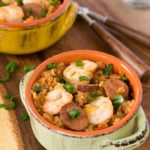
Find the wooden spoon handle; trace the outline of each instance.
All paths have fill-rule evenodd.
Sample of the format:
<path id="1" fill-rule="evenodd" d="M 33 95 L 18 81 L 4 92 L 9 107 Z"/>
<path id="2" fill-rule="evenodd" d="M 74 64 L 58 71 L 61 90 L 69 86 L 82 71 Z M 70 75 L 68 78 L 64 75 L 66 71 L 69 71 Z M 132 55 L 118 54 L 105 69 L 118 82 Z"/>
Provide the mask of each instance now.
<path id="1" fill-rule="evenodd" d="M 117 55 L 131 66 L 132 66 L 132 67 L 137 73 L 139 77 L 142 81 L 148 81 L 150 78 L 150 67 L 142 60 L 128 48 L 115 37 L 106 30 L 104 26 L 100 23 L 95 22 L 91 24 L 92 29 L 99 35 L 97 36 L 101 36 L 103 39 L 103 40 L 107 42 L 112 49 Z"/>
<path id="2" fill-rule="evenodd" d="M 120 33 L 124 34 L 125 35 L 133 40 L 134 40 L 149 48 L 150 48 L 150 36 L 139 31 L 133 29 L 120 23 L 114 21 L 110 19 L 107 19 L 104 23 L 109 27 L 119 32 Z"/>

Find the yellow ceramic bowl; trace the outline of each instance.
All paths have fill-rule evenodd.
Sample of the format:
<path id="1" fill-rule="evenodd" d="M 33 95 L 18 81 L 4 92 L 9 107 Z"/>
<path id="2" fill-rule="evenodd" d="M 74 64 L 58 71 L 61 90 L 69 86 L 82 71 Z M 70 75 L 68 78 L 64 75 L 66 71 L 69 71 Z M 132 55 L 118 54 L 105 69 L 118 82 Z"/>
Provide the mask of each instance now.
<path id="1" fill-rule="evenodd" d="M 37 20 L 31 23 L 20 23 L 16 24 L 0 23 L 0 52 L 4 53 L 13 54 L 27 54 L 36 52 L 44 49 L 50 46 L 60 39 L 73 24 L 75 20 L 78 8 L 77 4 L 73 3 L 72 4 L 70 0 L 64 0 L 61 6 L 53 13 L 51 15 L 39 20 Z"/>

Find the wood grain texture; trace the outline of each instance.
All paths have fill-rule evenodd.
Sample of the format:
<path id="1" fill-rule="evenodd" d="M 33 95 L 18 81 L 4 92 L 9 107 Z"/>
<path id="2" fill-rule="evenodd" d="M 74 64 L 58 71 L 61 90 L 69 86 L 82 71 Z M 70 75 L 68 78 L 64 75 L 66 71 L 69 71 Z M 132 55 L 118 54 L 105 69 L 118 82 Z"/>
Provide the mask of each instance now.
<path id="1" fill-rule="evenodd" d="M 5 111 L 10 118 L 12 114 L 16 119 L 15 124 L 18 124 L 19 130 L 16 126 L 17 131 L 12 130 L 10 134 L 15 135 L 16 138 L 11 138 L 13 142 L 12 141 L 11 150 L 12 150 L 14 145 L 14 150 L 19 150 L 17 149 L 26 150 L 44 150 L 35 138 L 31 129 L 29 121 L 21 121 L 21 114 L 25 112 L 25 110 L 20 99 L 18 85 L 19 87 L 19 82 L 21 78 L 24 74 L 21 70 L 22 66 L 31 64 L 36 66 L 44 60 L 52 56 L 61 52 L 72 50 L 81 49 L 92 49 L 106 52 L 107 53 L 114 54 L 109 46 L 90 29 L 87 24 L 80 19 L 78 19 L 75 24 L 69 32 L 58 42 L 50 48 L 39 53 L 30 55 L 22 56 L 14 56 L 10 55 L 0 54 L 0 75 L 4 74 L 3 70 L 6 64 L 10 61 L 15 61 L 19 64 L 20 68 L 13 75 L 11 79 L 8 83 L 1 85 L 0 95 L 2 95 L 6 92 L 14 96 L 16 100 L 17 106 L 14 112 L 11 112 Z M 77 0 L 81 5 L 86 6 L 96 11 L 109 16 L 112 18 L 122 22 L 142 31 L 148 33 L 150 36 L 150 29 L 148 23 L 150 24 L 149 18 L 150 16 L 146 14 L 150 10 L 143 11 L 141 15 L 138 9 L 138 13 L 141 16 L 145 16 L 140 18 L 136 15 L 137 11 L 132 9 L 125 5 L 119 0 L 114 1 L 98 0 L 100 1 L 87 0 L 86 1 Z M 135 42 L 131 41 L 127 38 L 117 33 L 116 32 L 116 36 L 138 55 L 148 64 L 150 65 L 150 49 L 146 48 Z M 150 93 L 150 89 L 144 88 L 144 93 L 142 105 L 145 111 L 150 123 L 150 105 L 149 101 Z M 145 144 L 137 150 L 148 150 L 150 146 L 150 137 Z M 0 135 L 5 138 L 0 138 L 0 149 L 4 149 L 1 145 L 6 139 L 6 133 Z M 10 150 L 7 143 L 5 146 L 5 150 Z M 19 138 L 19 132 L 22 135 Z M 16 146 L 21 145 L 19 148 Z M 0 110 L 1 112 L 5 110 Z M 0 128 L 2 127 L 0 124 Z M 138 20 L 141 19 L 141 21 Z M 145 21 L 145 23 L 142 22 Z M 10 138 L 10 136 L 7 137 Z"/>
<path id="2" fill-rule="evenodd" d="M 105 22 L 105 26 L 106 25 L 112 29 L 114 29 L 114 30 L 119 32 L 119 33 L 123 34 L 129 38 L 140 43 L 149 48 L 150 48 L 150 44 L 149 39 L 150 41 L 150 37 L 147 33 L 146 35 L 145 33 L 138 30 L 136 30 L 132 28 L 130 28 L 130 27 L 120 23 L 120 22 L 115 21 L 111 19 L 107 19 Z"/>
<path id="3" fill-rule="evenodd" d="M 134 53 L 125 45 L 121 42 L 114 36 L 109 32 L 107 31 L 102 23 L 94 22 L 91 26 L 95 32 L 96 32 L 98 36 L 102 37 L 106 43 L 110 46 L 112 51 L 120 58 L 129 64 L 135 71 L 141 80 L 142 81 L 144 80 L 146 82 L 150 80 L 150 67 L 139 57 Z"/>
<path id="4" fill-rule="evenodd" d="M 117 19 L 123 22 L 131 27 L 133 27 L 133 28 L 148 34 L 150 35 L 150 27 L 149 29 L 150 21 L 150 15 L 147 15 L 150 13 L 150 9 L 136 9 L 127 5 L 122 2 L 122 0 L 109 1 L 109 2 L 106 0 L 100 0 L 103 1 L 103 5 L 109 13 L 111 13 L 112 16 Z M 145 22 L 146 20 L 146 24 Z"/>

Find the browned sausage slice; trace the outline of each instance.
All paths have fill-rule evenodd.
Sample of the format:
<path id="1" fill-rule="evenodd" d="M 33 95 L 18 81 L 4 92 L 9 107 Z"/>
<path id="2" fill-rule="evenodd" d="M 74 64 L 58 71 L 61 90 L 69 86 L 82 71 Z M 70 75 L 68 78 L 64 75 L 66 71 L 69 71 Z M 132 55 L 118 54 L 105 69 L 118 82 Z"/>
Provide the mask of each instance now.
<path id="1" fill-rule="evenodd" d="M 115 96 L 113 95 L 119 94 L 123 96 L 125 98 L 127 98 L 129 93 L 129 89 L 128 85 L 124 82 L 120 80 L 111 79 L 107 79 L 104 83 L 103 86 L 107 96 L 110 97 Z"/>
<path id="2" fill-rule="evenodd" d="M 89 84 L 85 85 L 78 85 L 78 91 L 86 92 L 90 92 L 99 90 L 99 85 L 97 84 Z"/>
<path id="3" fill-rule="evenodd" d="M 43 8 L 40 4 L 34 3 L 27 3 L 22 6 L 24 7 L 22 7 L 26 18 L 31 17 L 29 16 L 33 16 L 33 17 L 38 19 L 44 17 L 45 14 L 46 16 L 46 12 L 45 8 Z"/>
<path id="4" fill-rule="evenodd" d="M 63 106 L 60 112 L 60 118 L 66 127 L 67 127 L 73 130 L 77 131 L 81 131 L 85 129 L 88 125 L 88 119 L 85 113 L 82 109 L 82 108 L 77 105 L 78 104 L 72 103 L 68 103 L 70 104 L 65 104 L 67 105 Z M 74 110 L 78 110 L 79 112 L 79 114 L 77 118 L 72 119 L 69 114 L 69 113 L 73 111 Z"/>

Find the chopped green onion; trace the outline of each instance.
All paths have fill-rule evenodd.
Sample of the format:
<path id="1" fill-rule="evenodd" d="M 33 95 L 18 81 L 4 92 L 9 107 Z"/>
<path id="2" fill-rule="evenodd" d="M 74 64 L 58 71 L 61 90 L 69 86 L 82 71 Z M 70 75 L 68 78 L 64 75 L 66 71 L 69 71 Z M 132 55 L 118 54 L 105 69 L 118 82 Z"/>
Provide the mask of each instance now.
<path id="1" fill-rule="evenodd" d="M 7 110 L 11 110 L 15 108 L 16 104 L 15 105 L 14 97 L 9 95 L 4 96 L 5 99 L 9 99 L 10 101 L 10 103 L 8 104 L 0 104 L 0 108 L 3 108 Z"/>
<path id="2" fill-rule="evenodd" d="M 90 92 L 87 98 L 88 103 L 89 102 L 96 101 L 98 97 L 102 95 L 103 94 L 99 91 L 92 91 L 94 92 Z"/>
<path id="3" fill-rule="evenodd" d="M 35 86 L 32 90 L 38 94 L 42 91 L 42 87 L 40 86 Z"/>
<path id="4" fill-rule="evenodd" d="M 9 5 L 8 3 L 0 2 L 0 7 L 1 7 Z"/>
<path id="5" fill-rule="evenodd" d="M 0 108 L 5 108 L 3 109 L 9 110 L 14 109 L 16 105 L 15 106 L 15 102 L 11 102 L 8 104 L 0 104 Z"/>
<path id="6" fill-rule="evenodd" d="M 13 73 L 17 67 L 17 63 L 15 62 L 12 62 L 8 63 L 7 67 L 6 65 L 5 71 L 8 73 Z"/>
<path id="7" fill-rule="evenodd" d="M 16 105 L 14 101 L 10 101 L 9 106 L 8 104 L 5 108 L 6 110 L 10 110 L 14 109 Z"/>
<path id="8" fill-rule="evenodd" d="M 94 92 L 90 92 L 90 96 L 94 98 L 102 95 L 102 93 L 97 91 L 92 91 Z"/>
<path id="9" fill-rule="evenodd" d="M 50 63 L 49 65 L 48 63 L 48 69 L 53 69 L 57 67 L 58 66 L 54 63 Z"/>
<path id="10" fill-rule="evenodd" d="M 26 113 L 25 113 L 21 115 L 21 119 L 24 121 L 29 120 L 29 115 Z"/>
<path id="11" fill-rule="evenodd" d="M 40 18 L 41 18 L 45 17 L 47 12 L 46 9 L 41 9 L 39 16 L 40 14 Z"/>
<path id="12" fill-rule="evenodd" d="M 14 100 L 14 97 L 10 95 L 5 95 L 4 97 L 5 99 Z"/>
<path id="13" fill-rule="evenodd" d="M 123 82 L 128 82 L 129 80 L 124 76 L 122 76 L 121 79 Z"/>
<path id="14" fill-rule="evenodd" d="M 78 66 L 83 66 L 84 65 L 83 61 L 79 60 L 77 60 L 76 62 L 75 60 L 75 65 Z"/>
<path id="15" fill-rule="evenodd" d="M 89 81 L 89 78 L 86 76 L 80 76 L 79 79 L 81 81 Z"/>
<path id="16" fill-rule="evenodd" d="M 80 114 L 81 113 L 77 110 L 76 109 L 72 110 L 70 113 L 69 111 L 69 116 L 73 119 L 77 118 Z"/>
<path id="17" fill-rule="evenodd" d="M 106 76 L 110 76 L 109 75 L 111 72 L 113 68 L 113 65 L 112 64 L 108 64 L 105 68 L 104 73 Z"/>
<path id="18" fill-rule="evenodd" d="M 60 83 L 66 84 L 66 79 L 65 81 L 64 77 L 60 77 L 59 80 Z"/>
<path id="19" fill-rule="evenodd" d="M 123 99 L 122 95 L 116 95 L 112 97 L 113 102 L 112 103 L 115 109 L 118 109 L 120 105 L 124 102 L 124 97 Z"/>
<path id="20" fill-rule="evenodd" d="M 65 84 L 64 87 L 66 90 L 68 92 L 72 94 L 76 93 L 75 92 L 75 88 L 71 85 L 69 84 Z"/>
<path id="21" fill-rule="evenodd" d="M 11 74 L 14 72 L 17 67 L 17 63 L 15 62 L 9 62 L 5 68 L 5 72 L 8 74 L 4 77 L 1 77 L 0 79 L 0 83 L 2 83 L 7 82 L 10 78 Z"/>
<path id="22" fill-rule="evenodd" d="M 55 5 L 54 6 L 58 4 L 59 0 L 51 0 L 51 5 Z"/>
<path id="23" fill-rule="evenodd" d="M 4 108 L 4 109 L 8 106 L 5 104 L 0 104 L 0 108 Z"/>
<path id="24" fill-rule="evenodd" d="M 28 65 L 30 66 L 25 66 L 23 67 L 23 71 L 27 73 L 28 72 L 32 71 L 34 68 L 34 66 L 32 65 Z"/>

